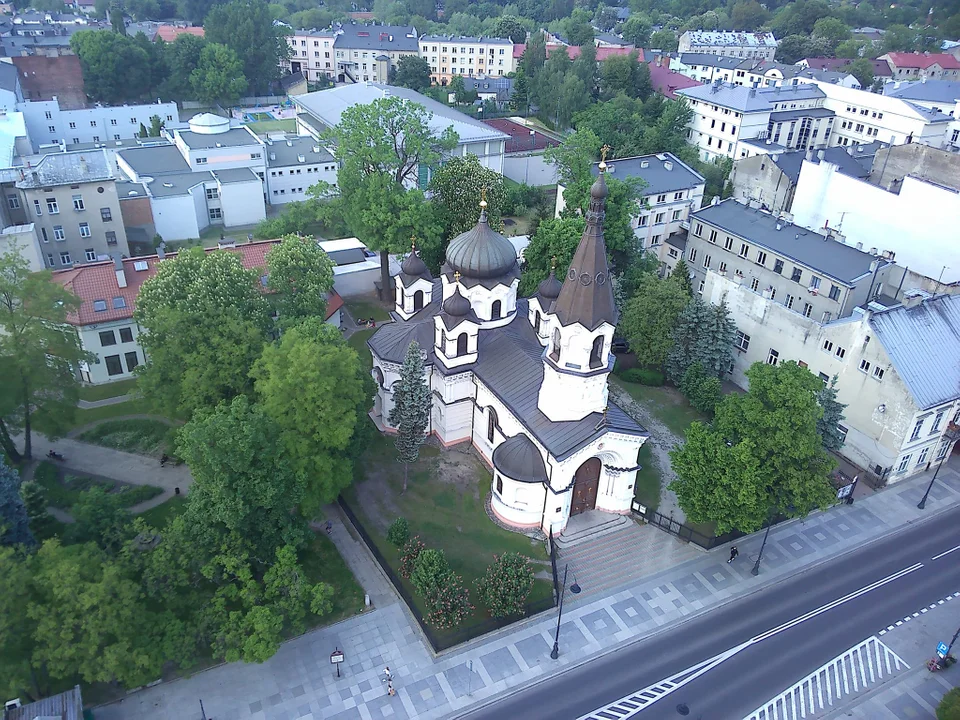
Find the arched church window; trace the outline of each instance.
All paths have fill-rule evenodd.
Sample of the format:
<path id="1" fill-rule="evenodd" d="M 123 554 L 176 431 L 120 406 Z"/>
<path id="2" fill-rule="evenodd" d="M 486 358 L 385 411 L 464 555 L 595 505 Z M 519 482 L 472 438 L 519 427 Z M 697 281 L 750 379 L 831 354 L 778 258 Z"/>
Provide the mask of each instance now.
<path id="1" fill-rule="evenodd" d="M 535 316 L 535 320 L 534 327 L 535 331 L 539 334 L 541 330 L 541 322 L 542 320 L 540 311 L 536 311 Z"/>
<path id="2" fill-rule="evenodd" d="M 604 345 L 604 337 L 601 335 L 594 339 L 591 351 L 589 365 L 591 369 L 601 367 L 605 364 L 602 358 L 602 354 Z"/>
<path id="3" fill-rule="evenodd" d="M 501 476 L 497 474 L 496 483 L 496 490 L 498 495 L 502 496 L 503 492 L 503 481 Z"/>
<path id="4" fill-rule="evenodd" d="M 497 300 L 492 303 L 491 310 L 491 320 L 496 320 L 501 318 L 502 308 L 502 304 L 500 300 Z"/>
<path id="5" fill-rule="evenodd" d="M 488 442 L 493 443 L 495 430 L 498 423 L 498 418 L 495 410 L 491 407 L 488 407 L 488 415 L 487 438 Z"/>
<path id="6" fill-rule="evenodd" d="M 414 293 L 413 300 L 413 307 L 414 311 L 418 311 L 423 308 L 424 300 L 424 294 L 422 290 L 419 290 Z"/>
<path id="7" fill-rule="evenodd" d="M 559 328 L 554 328 L 552 339 L 552 345 L 550 357 L 556 362 L 559 362 L 560 356 L 560 348 L 561 338 Z"/>
<path id="8" fill-rule="evenodd" d="M 466 333 L 461 333 L 457 338 L 457 345 L 456 356 L 462 356 L 467 354 L 467 345 L 468 337 Z"/>
<path id="9" fill-rule="evenodd" d="M 379 387 L 384 387 L 384 377 L 382 372 L 380 368 L 375 367 L 373 373 L 374 371 L 374 377 L 376 382 Z"/>

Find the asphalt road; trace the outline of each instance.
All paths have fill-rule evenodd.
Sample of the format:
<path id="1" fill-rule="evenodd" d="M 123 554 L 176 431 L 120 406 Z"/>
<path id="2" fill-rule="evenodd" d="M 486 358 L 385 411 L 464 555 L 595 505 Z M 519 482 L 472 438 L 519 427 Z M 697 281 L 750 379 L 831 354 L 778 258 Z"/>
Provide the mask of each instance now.
<path id="1" fill-rule="evenodd" d="M 678 718 L 677 705 L 684 702 L 690 709 L 689 717 L 698 720 L 732 720 L 742 718 L 761 704 L 853 646 L 901 618 L 960 589 L 960 549 L 933 561 L 936 555 L 960 545 L 960 508 L 802 573 L 653 636 L 544 681 L 493 704 L 460 716 L 472 720 L 515 718 L 572 720 L 674 675 L 819 608 L 922 562 L 924 566 L 812 617 L 803 620 L 752 645 L 637 714 L 639 719 Z"/>

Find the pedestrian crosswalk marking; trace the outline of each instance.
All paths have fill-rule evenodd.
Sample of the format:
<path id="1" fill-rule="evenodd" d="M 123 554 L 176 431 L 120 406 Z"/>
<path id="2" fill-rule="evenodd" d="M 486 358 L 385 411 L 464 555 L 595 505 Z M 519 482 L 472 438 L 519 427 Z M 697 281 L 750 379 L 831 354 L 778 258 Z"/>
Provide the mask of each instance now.
<path id="1" fill-rule="evenodd" d="M 956 597 L 960 597 L 960 590 L 941 599 L 918 611 L 911 614 L 879 631 L 878 636 L 882 636 L 907 622 L 913 618 L 916 618 L 925 613 L 942 605 Z"/>
<path id="2" fill-rule="evenodd" d="M 874 635 L 819 668 L 779 695 L 775 696 L 744 718 L 744 720 L 796 720 L 815 716 L 831 707 L 845 695 L 858 692 L 895 673 L 910 668 L 902 659 Z"/>

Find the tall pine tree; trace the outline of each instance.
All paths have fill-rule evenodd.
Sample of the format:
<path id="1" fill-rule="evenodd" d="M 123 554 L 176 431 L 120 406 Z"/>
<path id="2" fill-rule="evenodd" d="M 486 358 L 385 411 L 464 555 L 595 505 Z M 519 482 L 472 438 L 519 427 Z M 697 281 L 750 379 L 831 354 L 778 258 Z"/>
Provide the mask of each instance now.
<path id="1" fill-rule="evenodd" d="M 733 345 L 736 334 L 736 325 L 730 315 L 728 307 L 724 298 L 719 305 L 710 305 L 706 330 L 702 341 L 701 360 L 708 375 L 722 379 L 729 366 L 734 350 Z"/>
<path id="2" fill-rule="evenodd" d="M 835 374 L 823 387 L 817 395 L 817 401 L 823 409 L 823 415 L 817 420 L 817 431 L 821 437 L 825 448 L 834 451 L 840 450 L 844 443 L 844 439 L 838 426 L 843 420 L 843 411 L 846 405 L 838 402 L 836 398 L 837 394 L 836 386 L 838 378 Z"/>
<path id="3" fill-rule="evenodd" d="M 36 481 L 30 481 L 22 483 L 20 491 L 29 521 L 30 530 L 39 542 L 53 537 L 56 530 L 56 522 L 47 509 L 48 502 L 45 488 Z"/>
<path id="4" fill-rule="evenodd" d="M 679 388 L 687 371 L 699 358 L 699 348 L 702 341 L 702 334 L 707 324 L 708 306 L 697 296 L 692 298 L 678 317 L 677 324 L 673 332 L 673 344 L 665 362 L 665 370 L 669 381 Z M 678 274 L 675 268 L 674 275 Z"/>
<path id="5" fill-rule="evenodd" d="M 400 373 L 400 379 L 394 392 L 394 405 L 389 414 L 389 422 L 398 430 L 395 442 L 400 462 L 404 464 L 403 493 L 407 490 L 409 464 L 416 461 L 419 456 L 419 451 L 425 439 L 425 433 L 428 425 L 431 402 L 429 389 L 424 378 L 424 369 L 420 345 L 416 342 L 412 342 L 407 351 Z"/>
<path id="6" fill-rule="evenodd" d="M 35 540 L 30 528 L 26 509 L 19 492 L 21 481 L 18 473 L 7 465 L 2 456 L 0 456 L 0 545 L 35 545 Z"/>
<path id="7" fill-rule="evenodd" d="M 692 297 L 694 295 L 690 275 L 690 271 L 686 261 L 680 258 L 669 276 L 684 288 L 687 294 Z"/>
<path id="8" fill-rule="evenodd" d="M 671 382 L 679 386 L 691 365 L 699 362 L 707 376 L 722 379 L 731 359 L 736 329 L 725 301 L 718 305 L 706 304 L 698 297 L 694 297 L 682 312 L 673 333 L 673 345 L 665 363 L 666 373 Z"/>

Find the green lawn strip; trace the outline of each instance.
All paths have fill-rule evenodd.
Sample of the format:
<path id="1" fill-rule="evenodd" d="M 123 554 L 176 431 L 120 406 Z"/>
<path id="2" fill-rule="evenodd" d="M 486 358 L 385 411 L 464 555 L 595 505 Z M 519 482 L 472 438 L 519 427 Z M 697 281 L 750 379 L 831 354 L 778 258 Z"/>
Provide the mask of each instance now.
<path id="1" fill-rule="evenodd" d="M 354 320 L 372 318 L 377 322 L 385 322 L 391 320 L 388 310 L 382 305 L 375 300 L 371 299 L 351 299 L 343 301 Z"/>
<path id="2" fill-rule="evenodd" d="M 151 527 L 161 530 L 165 527 L 176 517 L 184 512 L 186 499 L 184 495 L 175 495 L 166 501 L 139 514 L 138 517 L 143 518 Z"/>
<path id="3" fill-rule="evenodd" d="M 80 387 L 79 392 L 81 400 L 92 402 L 123 396 L 132 393 L 136 391 L 136 379 L 130 377 L 130 379 L 98 385 L 89 385 Z"/>
<path id="4" fill-rule="evenodd" d="M 648 440 L 641 448 L 638 454 L 638 462 L 642 467 L 637 473 L 634 494 L 636 500 L 651 510 L 655 510 L 659 507 L 662 481 L 660 470 L 652 453 Z"/>
<path id="5" fill-rule="evenodd" d="M 122 495 L 124 506 L 130 507 L 155 497 L 163 492 L 162 488 L 149 485 L 133 485 L 105 479 L 92 478 L 88 476 L 69 474 L 60 475 L 60 469 L 53 463 L 42 460 L 35 472 L 34 479 L 45 488 L 49 505 L 68 511 L 80 498 L 81 493 L 94 487 L 99 487 L 109 492 Z"/>
<path id="6" fill-rule="evenodd" d="M 170 453 L 167 440 L 171 427 L 157 420 L 141 419 L 117 420 L 104 422 L 78 436 L 78 440 L 128 452 L 158 456 L 164 453 Z"/>
<path id="7" fill-rule="evenodd" d="M 258 134 L 264 134 L 270 132 L 282 131 L 292 133 L 296 132 L 296 120 L 292 118 L 281 119 L 259 120 L 245 125 Z"/>
<path id="8" fill-rule="evenodd" d="M 357 331 L 347 339 L 347 344 L 357 352 L 366 368 L 372 368 L 372 357 L 370 349 L 367 345 L 367 341 L 375 332 L 377 328 L 372 328 Z"/>
<path id="9" fill-rule="evenodd" d="M 312 621 L 311 628 L 333 623 L 361 612 L 364 607 L 364 592 L 332 541 L 323 534 L 315 534 L 311 543 L 301 551 L 301 562 L 311 582 L 325 582 L 333 586 L 335 591 L 333 599 L 333 608 L 331 613 L 321 617 L 309 616 L 308 622 Z"/>
<path id="10" fill-rule="evenodd" d="M 695 421 L 708 422 L 709 418 L 693 408 L 679 391 L 673 388 L 665 386 L 656 387 L 627 382 L 619 378 L 614 377 L 610 380 L 625 390 L 634 399 L 644 405 L 653 415 L 667 426 L 672 433 L 682 438 L 690 424 Z"/>

